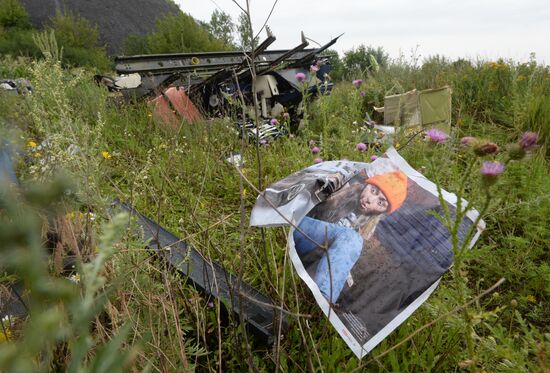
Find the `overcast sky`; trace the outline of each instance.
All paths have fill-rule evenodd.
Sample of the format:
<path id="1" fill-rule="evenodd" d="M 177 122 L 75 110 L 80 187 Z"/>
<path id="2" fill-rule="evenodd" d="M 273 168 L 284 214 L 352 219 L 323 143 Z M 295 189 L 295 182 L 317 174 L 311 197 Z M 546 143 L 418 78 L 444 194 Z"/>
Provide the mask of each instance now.
<path id="1" fill-rule="evenodd" d="M 512 58 L 517 61 L 527 61 L 531 52 L 535 53 L 538 61 L 550 64 L 550 0 L 349 0 L 279 0 L 268 23 L 277 40 L 269 49 L 289 49 L 300 43 L 300 30 L 309 38 L 323 44 L 339 34 L 345 33 L 333 48 L 341 53 L 361 44 L 384 47 L 393 59 L 402 54 L 409 60 L 414 49 L 421 59 L 430 55 L 439 54 L 454 58 L 460 57 L 475 59 L 494 60 L 499 57 Z M 228 12 L 236 23 L 240 10 L 232 0 L 175 0 L 185 12 L 200 20 L 208 21 L 215 8 Z M 269 0 L 250 0 L 254 28 L 258 30 L 264 23 L 274 3 Z M 245 0 L 237 0 L 244 8 Z M 261 39 L 266 38 L 263 32 Z"/>

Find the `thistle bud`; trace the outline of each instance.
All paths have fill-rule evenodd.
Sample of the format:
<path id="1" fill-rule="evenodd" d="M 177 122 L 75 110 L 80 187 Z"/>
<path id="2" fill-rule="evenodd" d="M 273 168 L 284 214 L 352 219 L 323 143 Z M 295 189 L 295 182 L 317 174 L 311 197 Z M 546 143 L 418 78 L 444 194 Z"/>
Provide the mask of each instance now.
<path id="1" fill-rule="evenodd" d="M 526 154 L 526 152 L 522 146 L 518 144 L 513 144 L 509 145 L 508 150 L 509 156 L 511 160 L 520 160 L 524 158 Z"/>
<path id="2" fill-rule="evenodd" d="M 494 154 L 498 153 L 499 149 L 498 145 L 494 143 L 490 142 L 481 142 L 475 146 L 474 149 L 474 153 L 479 156 L 491 155 Z"/>

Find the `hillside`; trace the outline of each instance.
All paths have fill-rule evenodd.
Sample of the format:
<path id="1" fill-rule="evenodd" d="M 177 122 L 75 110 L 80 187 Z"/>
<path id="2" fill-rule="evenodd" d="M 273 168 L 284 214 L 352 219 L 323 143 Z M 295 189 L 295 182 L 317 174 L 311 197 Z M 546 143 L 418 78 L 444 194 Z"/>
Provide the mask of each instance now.
<path id="1" fill-rule="evenodd" d="M 74 0 L 66 2 L 62 0 L 20 0 L 30 15 L 31 22 L 38 28 L 48 24 L 51 17 L 55 14 L 56 10 L 69 10 L 82 16 L 98 27 L 102 41 L 107 47 L 108 54 L 115 54 L 121 51 L 124 41 L 128 35 L 133 34 L 143 35 L 149 32 L 154 28 L 156 19 L 164 15 L 176 13 L 181 10 L 172 2 L 168 0 L 128 0 L 122 1 L 100 0 Z"/>

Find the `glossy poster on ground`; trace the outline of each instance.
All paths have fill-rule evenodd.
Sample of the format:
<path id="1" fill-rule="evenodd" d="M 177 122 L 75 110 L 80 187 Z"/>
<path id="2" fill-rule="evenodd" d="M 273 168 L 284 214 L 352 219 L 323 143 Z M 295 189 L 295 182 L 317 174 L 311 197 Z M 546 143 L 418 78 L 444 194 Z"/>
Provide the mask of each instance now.
<path id="1" fill-rule="evenodd" d="M 297 272 L 310 289 L 318 304 L 344 340 L 359 358 L 363 357 L 404 321 L 421 305 L 436 288 L 441 277 L 453 264 L 453 251 L 449 232 L 441 220 L 444 210 L 440 203 L 436 186 L 413 168 L 391 147 L 385 155 L 370 163 L 343 161 L 323 162 L 295 173 L 271 185 L 259 196 L 251 214 L 251 226 L 291 226 L 288 241 L 290 256 Z M 484 226 L 483 220 L 473 227 L 479 212 L 472 209 L 462 221 L 458 236 L 462 240 L 468 236 L 468 231 L 473 230 L 470 248 L 475 243 Z M 452 214 L 456 208 L 456 196 L 443 190 L 442 197 Z"/>

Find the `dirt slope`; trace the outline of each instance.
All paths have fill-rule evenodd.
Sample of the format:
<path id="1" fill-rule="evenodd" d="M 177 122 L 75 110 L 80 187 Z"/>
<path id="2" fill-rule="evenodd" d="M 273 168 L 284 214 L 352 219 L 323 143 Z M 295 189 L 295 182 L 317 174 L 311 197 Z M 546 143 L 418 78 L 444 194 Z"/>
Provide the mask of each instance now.
<path id="1" fill-rule="evenodd" d="M 98 27 L 103 42 L 107 47 L 107 51 L 111 54 L 116 54 L 121 51 L 124 41 L 128 35 L 133 34 L 143 35 L 151 31 L 154 27 L 156 19 L 160 16 L 180 12 L 179 7 L 169 0 L 19 0 L 30 14 L 31 22 L 37 27 L 47 25 L 57 9 L 62 11 L 66 9 L 78 14 L 85 18 Z"/>

